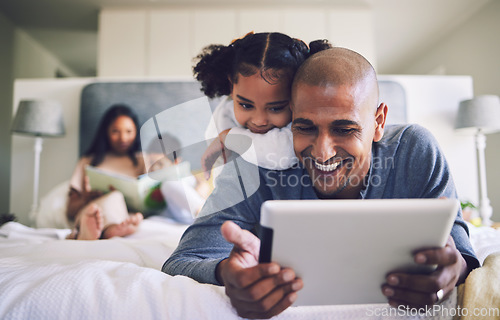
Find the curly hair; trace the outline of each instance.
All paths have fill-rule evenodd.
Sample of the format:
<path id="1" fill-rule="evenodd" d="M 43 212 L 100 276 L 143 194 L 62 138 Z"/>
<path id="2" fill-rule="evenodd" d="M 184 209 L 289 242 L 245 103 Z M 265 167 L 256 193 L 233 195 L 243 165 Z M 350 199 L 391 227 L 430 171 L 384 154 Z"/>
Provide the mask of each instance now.
<path id="1" fill-rule="evenodd" d="M 249 33 L 242 38 L 234 40 L 229 46 L 212 44 L 204 48 L 200 54 L 194 58 L 193 74 L 200 83 L 202 91 L 210 98 L 231 94 L 232 83 L 237 83 L 239 74 L 246 76 L 250 76 L 259 72 L 262 78 L 269 83 L 275 83 L 283 77 L 291 81 L 298 67 L 312 54 L 333 47 L 326 39 L 311 41 L 309 47 L 301 40 L 292 38 L 284 34 L 276 32 Z"/>

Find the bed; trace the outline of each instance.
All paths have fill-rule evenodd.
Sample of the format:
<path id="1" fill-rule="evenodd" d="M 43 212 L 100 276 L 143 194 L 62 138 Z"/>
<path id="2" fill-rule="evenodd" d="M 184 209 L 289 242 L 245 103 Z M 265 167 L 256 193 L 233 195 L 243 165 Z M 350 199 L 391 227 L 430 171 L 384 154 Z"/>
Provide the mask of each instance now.
<path id="1" fill-rule="evenodd" d="M 54 186 L 43 198 L 36 228 L 28 227 L 16 222 L 10 222 L 0 227 L 0 319 L 238 319 L 222 287 L 198 283 L 186 277 L 165 275 L 160 270 L 163 263 L 173 251 L 187 226 L 161 217 L 150 217 L 141 224 L 138 232 L 128 237 L 94 241 L 79 241 L 63 240 L 70 231 L 63 216 L 64 196 L 69 182 L 65 181 Z M 298 307 L 291 307 L 275 318 L 282 319 L 453 319 L 459 302 L 462 307 L 472 308 L 500 306 L 500 231 L 487 227 L 475 227 L 471 225 L 471 241 L 481 262 L 485 261 L 485 266 L 471 273 L 465 285 L 458 288 L 440 306 L 445 312 L 414 314 L 400 314 L 386 304 Z M 182 102 L 202 97 L 195 82 L 175 83 L 148 82 L 144 83 L 103 83 L 90 85 L 82 90 L 81 104 L 79 153 L 85 150 L 91 138 L 89 134 L 106 107 L 115 102 L 124 102 L 133 105 L 141 105 L 140 122 L 145 123 L 155 115 Z M 391 100 L 391 105 L 398 107 L 391 122 L 407 122 L 406 96 L 403 88 L 397 82 L 381 82 L 381 94 Z M 202 141 L 203 125 L 191 128 L 197 138 Z M 192 145 L 194 140 L 190 138 L 185 141 L 184 146 Z M 218 101 L 209 101 L 211 109 Z M 466 320 L 476 317 L 461 317 Z"/>

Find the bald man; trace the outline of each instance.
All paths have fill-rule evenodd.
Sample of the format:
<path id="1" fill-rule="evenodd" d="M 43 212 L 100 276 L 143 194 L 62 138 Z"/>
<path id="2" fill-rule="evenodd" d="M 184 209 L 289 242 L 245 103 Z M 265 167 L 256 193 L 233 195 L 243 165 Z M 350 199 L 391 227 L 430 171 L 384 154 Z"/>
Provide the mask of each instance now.
<path id="1" fill-rule="evenodd" d="M 180 274 L 188 276 L 200 282 L 224 285 L 232 304 L 240 316 L 248 318 L 269 318 L 285 310 L 296 300 L 303 283 L 290 268 L 283 268 L 275 263 L 258 264 L 259 240 L 253 233 L 260 220 L 260 207 L 264 201 L 274 199 L 371 199 L 394 198 L 457 198 L 456 192 L 447 163 L 436 142 L 427 130 L 415 125 L 385 126 L 388 105 L 378 103 L 378 85 L 374 69 L 364 57 L 348 49 L 334 48 L 312 55 L 298 70 L 292 86 L 291 106 L 293 114 L 292 126 L 294 150 L 300 161 L 299 166 L 283 171 L 271 171 L 260 168 L 260 184 L 257 191 L 241 202 L 229 208 L 213 211 L 240 187 L 228 171 L 218 177 L 217 188 L 209 198 L 198 219 L 185 233 L 177 249 L 165 263 L 162 270 L 172 275 Z M 432 305 L 451 292 L 456 285 L 463 282 L 468 273 L 479 264 L 469 242 L 468 231 L 459 211 L 447 244 L 443 249 L 426 250 L 415 253 L 415 262 L 423 264 L 438 264 L 438 269 L 428 276 L 399 273 L 390 273 L 381 289 L 392 306 L 403 305 L 417 307 Z"/>

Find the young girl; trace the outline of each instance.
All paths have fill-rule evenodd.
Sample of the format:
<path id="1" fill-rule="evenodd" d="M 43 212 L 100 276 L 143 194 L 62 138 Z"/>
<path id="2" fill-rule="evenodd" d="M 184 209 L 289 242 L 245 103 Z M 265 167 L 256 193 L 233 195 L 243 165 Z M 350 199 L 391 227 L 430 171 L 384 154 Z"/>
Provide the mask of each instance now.
<path id="1" fill-rule="evenodd" d="M 224 97 L 222 101 L 216 108 L 213 115 L 219 138 L 210 145 L 203 155 L 202 164 L 205 172 L 209 172 L 217 158 L 224 154 L 223 147 L 241 154 L 244 159 L 267 169 L 283 170 L 288 168 L 297 162 L 292 145 L 292 136 L 290 128 L 291 112 L 289 107 L 291 83 L 295 73 L 304 60 L 314 53 L 332 47 L 328 40 L 317 40 L 310 43 L 309 48 L 304 42 L 281 33 L 250 33 L 242 38 L 233 41 L 229 46 L 219 45 L 209 45 L 196 57 L 198 61 L 193 69 L 195 77 L 201 84 L 202 90 L 209 98 Z M 241 139 L 233 138 L 244 135 L 250 138 L 257 157 L 245 157 L 245 146 Z M 215 137 L 214 128 L 208 128 L 207 136 Z"/>

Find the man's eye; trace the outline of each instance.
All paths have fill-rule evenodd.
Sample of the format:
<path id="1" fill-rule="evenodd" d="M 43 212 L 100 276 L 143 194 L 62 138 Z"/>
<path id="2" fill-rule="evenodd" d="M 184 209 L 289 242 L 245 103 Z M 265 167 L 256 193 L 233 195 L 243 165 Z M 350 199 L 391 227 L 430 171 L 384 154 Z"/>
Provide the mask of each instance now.
<path id="1" fill-rule="evenodd" d="M 305 134 L 309 134 L 315 132 L 315 127 L 301 126 L 294 126 L 293 125 L 292 130 L 298 133 Z"/>
<path id="2" fill-rule="evenodd" d="M 334 131 L 336 134 L 343 135 L 349 135 L 354 133 L 358 131 L 357 130 L 353 128 L 335 128 Z"/>

